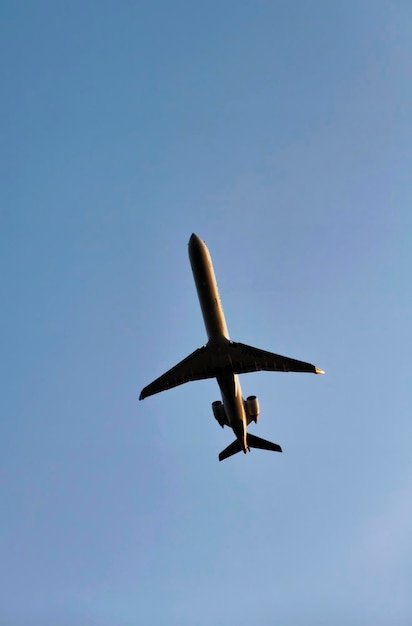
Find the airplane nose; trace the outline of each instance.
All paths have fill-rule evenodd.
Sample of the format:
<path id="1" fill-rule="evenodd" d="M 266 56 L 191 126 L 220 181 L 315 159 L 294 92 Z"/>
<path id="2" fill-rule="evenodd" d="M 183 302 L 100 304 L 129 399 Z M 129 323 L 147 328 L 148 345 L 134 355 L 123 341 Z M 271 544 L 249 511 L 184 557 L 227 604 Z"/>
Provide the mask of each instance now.
<path id="1" fill-rule="evenodd" d="M 188 248 L 189 248 L 189 256 L 195 258 L 193 255 L 197 256 L 203 252 L 206 248 L 206 247 L 203 241 L 194 233 L 190 236 Z"/>
<path id="2" fill-rule="evenodd" d="M 201 242 L 201 241 L 199 237 L 194 233 L 192 233 L 192 234 L 189 241 L 189 246 L 191 247 L 197 244 L 198 246 Z"/>

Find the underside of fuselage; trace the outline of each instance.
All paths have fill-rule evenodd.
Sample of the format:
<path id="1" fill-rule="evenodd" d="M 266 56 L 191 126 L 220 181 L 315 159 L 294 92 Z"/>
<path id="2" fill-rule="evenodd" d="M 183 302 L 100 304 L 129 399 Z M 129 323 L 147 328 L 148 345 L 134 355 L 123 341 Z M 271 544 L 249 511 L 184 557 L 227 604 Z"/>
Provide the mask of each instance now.
<path id="1" fill-rule="evenodd" d="M 247 423 L 246 416 L 240 383 L 238 375 L 229 372 L 217 376 L 217 380 L 221 393 L 222 400 L 228 423 L 240 444 L 242 450 L 246 453 L 248 449 L 246 434 Z"/>

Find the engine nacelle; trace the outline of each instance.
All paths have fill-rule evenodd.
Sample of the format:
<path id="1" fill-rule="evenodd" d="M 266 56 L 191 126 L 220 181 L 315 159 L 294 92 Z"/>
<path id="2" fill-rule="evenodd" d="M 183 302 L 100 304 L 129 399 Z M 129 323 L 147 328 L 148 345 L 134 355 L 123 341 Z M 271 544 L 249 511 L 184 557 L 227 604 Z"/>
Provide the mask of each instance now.
<path id="1" fill-rule="evenodd" d="M 228 424 L 227 418 L 224 406 L 222 402 L 220 401 L 216 401 L 212 403 L 212 405 L 213 415 L 223 429 L 224 425 Z"/>
<path id="2" fill-rule="evenodd" d="M 260 410 L 259 404 L 258 400 L 256 396 L 249 396 L 244 402 L 245 409 L 247 418 L 248 425 L 252 420 L 257 423 Z"/>

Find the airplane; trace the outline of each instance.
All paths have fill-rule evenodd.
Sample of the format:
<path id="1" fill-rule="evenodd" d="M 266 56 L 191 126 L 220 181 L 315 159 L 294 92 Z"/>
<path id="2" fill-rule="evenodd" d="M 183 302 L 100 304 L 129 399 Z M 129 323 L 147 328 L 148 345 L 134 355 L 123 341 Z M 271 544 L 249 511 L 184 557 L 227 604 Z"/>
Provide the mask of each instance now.
<path id="1" fill-rule="evenodd" d="M 237 439 L 219 454 L 219 462 L 241 451 L 246 454 L 253 447 L 282 453 L 281 447 L 277 444 L 260 438 L 247 432 L 247 427 L 252 421 L 257 423 L 260 409 L 257 396 L 249 396 L 244 400 L 238 374 L 260 371 L 306 372 L 317 374 L 324 374 L 322 370 L 311 364 L 235 342 L 230 339 L 219 294 L 211 257 L 207 246 L 194 232 L 189 239 L 189 257 L 208 338 L 208 342 L 144 388 L 141 392 L 139 400 L 190 381 L 212 378 L 216 378 L 223 399 L 212 403 L 213 415 L 221 427 L 231 427 Z"/>

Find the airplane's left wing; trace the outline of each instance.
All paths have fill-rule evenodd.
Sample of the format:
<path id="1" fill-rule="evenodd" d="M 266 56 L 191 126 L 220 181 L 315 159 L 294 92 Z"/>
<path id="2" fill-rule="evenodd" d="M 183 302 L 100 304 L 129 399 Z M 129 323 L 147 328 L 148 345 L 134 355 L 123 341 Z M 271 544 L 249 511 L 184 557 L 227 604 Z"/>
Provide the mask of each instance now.
<path id="1" fill-rule="evenodd" d="M 185 383 L 191 381 L 215 377 L 216 375 L 211 358 L 210 351 L 207 345 L 196 350 L 180 362 L 147 386 L 142 390 L 139 399 L 141 400 L 149 396 Z"/>
<path id="2" fill-rule="evenodd" d="M 323 371 L 312 364 L 276 354 L 236 342 L 230 342 L 228 348 L 229 353 L 234 373 L 238 374 L 259 371 L 284 371 L 303 372 L 319 374 L 325 373 Z"/>

